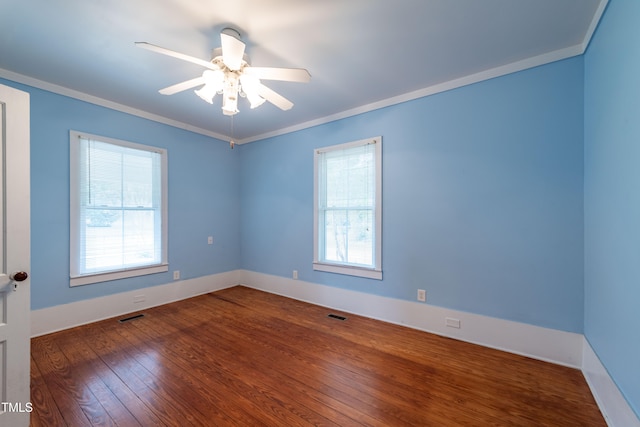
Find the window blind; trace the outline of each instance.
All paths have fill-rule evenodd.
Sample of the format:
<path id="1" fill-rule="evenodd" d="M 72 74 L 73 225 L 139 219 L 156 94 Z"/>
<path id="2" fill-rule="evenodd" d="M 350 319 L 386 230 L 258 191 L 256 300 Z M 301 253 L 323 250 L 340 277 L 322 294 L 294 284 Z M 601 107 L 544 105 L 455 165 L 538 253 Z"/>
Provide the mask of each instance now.
<path id="1" fill-rule="evenodd" d="M 368 143 L 349 147 L 318 152 L 318 195 L 319 261 L 368 268 L 375 268 L 376 212 L 376 161 L 374 144 Z"/>
<path id="2" fill-rule="evenodd" d="M 76 272 L 72 267 L 72 275 L 83 275 L 130 269 L 142 266 L 157 265 L 163 262 L 163 247 L 162 225 L 163 221 L 162 184 L 162 157 L 160 152 L 78 136 L 77 157 L 77 228 L 77 253 Z"/>

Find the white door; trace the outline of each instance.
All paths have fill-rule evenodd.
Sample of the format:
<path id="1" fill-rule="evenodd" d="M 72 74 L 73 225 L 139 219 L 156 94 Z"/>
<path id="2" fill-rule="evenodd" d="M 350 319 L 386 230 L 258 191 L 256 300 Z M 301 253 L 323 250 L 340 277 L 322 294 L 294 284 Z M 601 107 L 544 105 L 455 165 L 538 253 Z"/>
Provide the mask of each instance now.
<path id="1" fill-rule="evenodd" d="M 28 277 L 30 262 L 30 194 L 29 151 L 30 140 L 29 125 L 29 94 L 0 84 L 0 221 L 1 225 L 0 267 L 0 427 L 28 427 L 31 409 L 30 396 L 30 281 Z"/>

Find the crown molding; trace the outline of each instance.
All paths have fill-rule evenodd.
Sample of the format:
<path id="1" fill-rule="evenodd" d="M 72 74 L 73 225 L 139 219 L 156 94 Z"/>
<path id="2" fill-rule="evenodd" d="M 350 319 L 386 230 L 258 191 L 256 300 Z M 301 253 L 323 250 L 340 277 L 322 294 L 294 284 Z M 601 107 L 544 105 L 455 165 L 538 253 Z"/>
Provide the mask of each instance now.
<path id="1" fill-rule="evenodd" d="M 608 4 L 609 0 L 601 0 L 582 41 L 575 45 L 493 68 L 403 94 L 364 105 L 327 116 L 235 141 L 237 145 L 263 140 L 317 126 L 428 96 L 517 72 L 584 54 L 591 40 Z M 20 83 L 122 112 L 221 140 L 226 143 L 230 136 L 200 128 L 172 119 L 94 96 L 68 88 L 6 70 L 0 68 L 0 77 Z"/>
<path id="2" fill-rule="evenodd" d="M 0 77 L 11 81 L 47 91 L 114 110 L 153 121 L 171 126 L 177 128 L 207 136 L 227 142 L 229 138 L 228 136 L 197 127 L 175 120 L 108 100 L 91 95 L 72 89 L 27 76 L 4 69 L 0 69 Z"/>
<path id="3" fill-rule="evenodd" d="M 317 119 L 237 141 L 238 145 L 262 140 L 317 126 L 339 120 L 391 106 L 447 91 L 502 76 L 580 55 L 584 52 L 583 43 L 550 52 L 469 75 L 389 98 L 378 101 Z"/>

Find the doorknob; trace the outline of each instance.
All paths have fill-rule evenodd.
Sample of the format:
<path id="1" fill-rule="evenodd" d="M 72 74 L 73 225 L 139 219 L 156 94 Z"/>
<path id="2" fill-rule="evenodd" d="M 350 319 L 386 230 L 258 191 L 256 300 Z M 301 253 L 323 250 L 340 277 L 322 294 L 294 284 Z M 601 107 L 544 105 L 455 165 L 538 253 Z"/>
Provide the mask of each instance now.
<path id="1" fill-rule="evenodd" d="M 26 272 L 22 271 L 14 273 L 10 276 L 11 280 L 18 282 L 21 282 L 27 279 L 28 278 L 28 274 Z"/>

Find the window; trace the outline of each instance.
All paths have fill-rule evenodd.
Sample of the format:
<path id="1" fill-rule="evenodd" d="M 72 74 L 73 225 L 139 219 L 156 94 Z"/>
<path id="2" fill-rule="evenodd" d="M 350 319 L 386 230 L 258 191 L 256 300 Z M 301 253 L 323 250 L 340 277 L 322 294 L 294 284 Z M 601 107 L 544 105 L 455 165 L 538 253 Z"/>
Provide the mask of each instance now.
<path id="1" fill-rule="evenodd" d="M 167 150 L 71 131 L 70 136 L 71 184 L 70 263 L 71 286 L 80 285 L 167 271 Z"/>
<path id="2" fill-rule="evenodd" d="M 377 279 L 382 279 L 381 260 L 381 160 L 382 146 L 381 137 L 369 139 L 317 149 L 314 155 L 314 171 L 315 175 L 314 188 L 315 207 L 314 222 L 314 269 L 318 270 Z"/>

